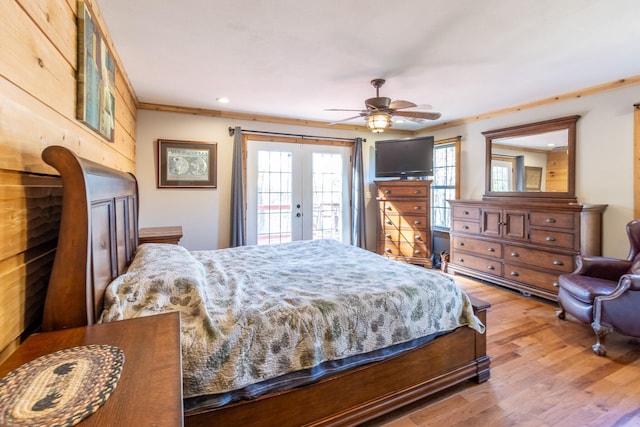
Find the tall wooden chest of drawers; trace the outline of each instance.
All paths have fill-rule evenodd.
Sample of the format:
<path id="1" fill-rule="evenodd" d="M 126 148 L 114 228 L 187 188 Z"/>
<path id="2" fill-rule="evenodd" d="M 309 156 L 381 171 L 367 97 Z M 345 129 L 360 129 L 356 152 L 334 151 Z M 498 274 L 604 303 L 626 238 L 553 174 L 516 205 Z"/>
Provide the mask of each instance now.
<path id="1" fill-rule="evenodd" d="M 576 255 L 601 255 L 601 217 L 606 205 L 584 205 L 576 203 L 501 201 L 473 201 L 449 200 L 452 216 L 450 237 L 451 253 L 449 271 L 460 273 L 552 300 L 557 300 L 557 281 L 559 274 L 574 272 Z"/>
<path id="2" fill-rule="evenodd" d="M 430 200 L 430 190 L 431 180 L 395 180 L 391 181 L 376 181 L 379 216 L 377 231 L 377 252 L 395 260 L 424 266 L 429 268 L 432 266 L 431 253 Z"/>

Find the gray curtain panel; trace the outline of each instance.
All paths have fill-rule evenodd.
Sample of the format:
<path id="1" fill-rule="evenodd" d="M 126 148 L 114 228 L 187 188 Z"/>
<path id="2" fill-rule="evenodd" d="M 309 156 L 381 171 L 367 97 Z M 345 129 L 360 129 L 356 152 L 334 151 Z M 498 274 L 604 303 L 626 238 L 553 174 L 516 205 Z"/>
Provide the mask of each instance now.
<path id="1" fill-rule="evenodd" d="M 240 127 L 235 127 L 234 134 L 232 169 L 231 192 L 231 215 L 230 246 L 234 247 L 246 245 L 244 206 L 244 193 L 243 172 L 242 149 L 242 133 Z"/>
<path id="2" fill-rule="evenodd" d="M 357 246 L 362 248 L 366 248 L 366 225 L 365 221 L 366 213 L 365 209 L 364 190 L 363 155 L 363 142 L 362 138 L 355 138 L 352 177 L 352 226 L 351 241 L 352 245 Z"/>
<path id="3" fill-rule="evenodd" d="M 524 163 L 525 159 L 524 155 L 520 155 L 515 157 L 516 165 L 516 184 L 515 182 L 516 191 L 526 191 L 525 184 L 525 165 Z"/>

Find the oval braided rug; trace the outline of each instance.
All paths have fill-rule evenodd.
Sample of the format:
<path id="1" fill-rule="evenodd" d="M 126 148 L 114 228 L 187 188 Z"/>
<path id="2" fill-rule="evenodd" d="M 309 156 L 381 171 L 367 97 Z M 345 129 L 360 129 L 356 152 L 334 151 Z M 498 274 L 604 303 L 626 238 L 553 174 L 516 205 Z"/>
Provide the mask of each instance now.
<path id="1" fill-rule="evenodd" d="M 65 349 L 45 355 L 23 365 L 0 379 L 0 426 L 32 426 L 36 425 L 59 426 L 72 426 L 97 411 L 114 391 L 120 377 L 124 360 L 124 353 L 119 347 L 106 345 L 89 345 Z"/>

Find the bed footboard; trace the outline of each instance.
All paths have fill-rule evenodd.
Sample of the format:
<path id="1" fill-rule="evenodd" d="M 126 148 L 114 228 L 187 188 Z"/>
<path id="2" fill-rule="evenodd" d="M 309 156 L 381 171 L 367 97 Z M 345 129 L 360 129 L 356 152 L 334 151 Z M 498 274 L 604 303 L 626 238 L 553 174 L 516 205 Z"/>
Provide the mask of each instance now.
<path id="1" fill-rule="evenodd" d="M 267 395 L 254 400 L 236 403 L 210 410 L 199 410 L 185 413 L 185 426 L 229 425 L 256 426 L 353 426 L 373 419 L 467 380 L 472 380 L 479 383 L 489 380 L 490 374 L 490 359 L 486 352 L 486 334 L 481 334 L 467 327 L 462 327 L 451 333 L 439 337 L 429 343 L 386 360 L 376 362 L 328 377 L 308 386 Z M 481 300 L 471 297 L 477 317 L 486 325 L 486 313 L 491 305 Z"/>

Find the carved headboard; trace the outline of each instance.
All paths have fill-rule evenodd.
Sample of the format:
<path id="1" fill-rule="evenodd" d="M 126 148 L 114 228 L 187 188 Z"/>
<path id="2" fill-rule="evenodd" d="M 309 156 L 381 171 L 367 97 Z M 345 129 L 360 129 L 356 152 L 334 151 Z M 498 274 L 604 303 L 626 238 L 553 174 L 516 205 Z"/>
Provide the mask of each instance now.
<path id="1" fill-rule="evenodd" d="M 63 187 L 63 202 L 60 229 L 55 259 L 46 295 L 42 329 L 46 331 L 93 324 L 102 312 L 104 290 L 113 279 L 125 271 L 132 259 L 138 244 L 138 191 L 136 178 L 131 174 L 118 171 L 79 157 L 67 148 L 59 146 L 49 146 L 42 152 L 42 159 L 57 170 L 61 175 Z"/>

